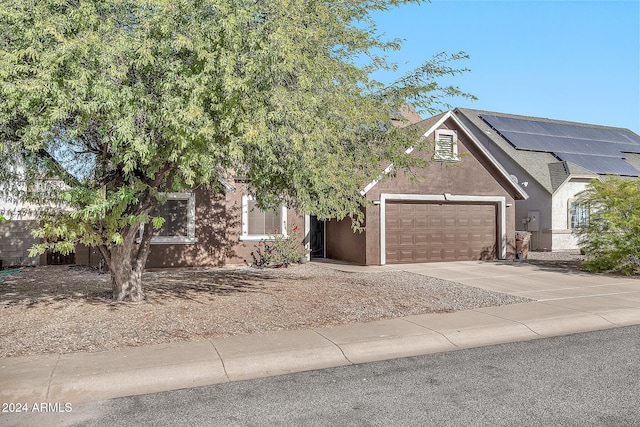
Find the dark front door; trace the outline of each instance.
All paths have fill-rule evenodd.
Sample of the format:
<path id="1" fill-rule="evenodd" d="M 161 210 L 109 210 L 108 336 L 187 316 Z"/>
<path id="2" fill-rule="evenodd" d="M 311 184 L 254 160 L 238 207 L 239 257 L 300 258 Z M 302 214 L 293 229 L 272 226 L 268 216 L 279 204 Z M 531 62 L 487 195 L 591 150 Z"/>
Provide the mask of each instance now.
<path id="1" fill-rule="evenodd" d="M 318 220 L 315 216 L 310 216 L 310 244 L 311 250 L 310 254 L 311 258 L 325 258 L 325 221 Z"/>

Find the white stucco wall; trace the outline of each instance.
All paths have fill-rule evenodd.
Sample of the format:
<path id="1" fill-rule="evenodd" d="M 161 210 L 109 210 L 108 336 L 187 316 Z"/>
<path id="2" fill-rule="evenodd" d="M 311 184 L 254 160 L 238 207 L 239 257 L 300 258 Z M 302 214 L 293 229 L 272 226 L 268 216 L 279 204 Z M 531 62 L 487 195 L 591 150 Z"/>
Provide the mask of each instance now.
<path id="1" fill-rule="evenodd" d="M 531 231 L 531 238 L 529 248 L 531 250 L 550 250 L 551 246 L 551 234 L 545 231 L 552 227 L 551 218 L 552 204 L 550 194 L 540 186 L 537 182 L 530 178 L 528 186 L 524 189 L 530 197 L 526 200 L 520 200 L 516 201 L 516 230 Z M 527 218 L 530 211 L 539 211 L 539 231 L 534 231 L 529 224 L 523 224 L 522 218 Z"/>
<path id="2" fill-rule="evenodd" d="M 552 198 L 552 250 L 555 251 L 578 250 L 578 244 L 576 239 L 571 232 L 569 220 L 569 201 L 586 188 L 589 182 L 589 178 L 571 177 L 557 189 Z"/>

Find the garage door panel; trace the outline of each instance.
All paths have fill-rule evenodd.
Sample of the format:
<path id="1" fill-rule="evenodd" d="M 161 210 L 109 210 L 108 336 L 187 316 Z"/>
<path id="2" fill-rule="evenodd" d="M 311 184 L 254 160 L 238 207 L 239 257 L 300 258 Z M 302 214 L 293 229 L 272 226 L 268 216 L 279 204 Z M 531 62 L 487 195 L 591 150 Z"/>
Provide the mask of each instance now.
<path id="1" fill-rule="evenodd" d="M 387 202 L 385 211 L 386 217 L 385 223 L 386 257 L 387 263 L 402 263 L 440 261 L 469 260 L 494 257 L 497 238 L 496 206 L 492 204 L 488 205 L 472 204 L 404 203 Z"/>
<path id="2" fill-rule="evenodd" d="M 479 243 L 485 241 L 492 236 L 487 236 L 486 233 L 469 233 L 468 236 L 469 243 Z"/>
<path id="3" fill-rule="evenodd" d="M 413 247 L 415 243 L 414 235 L 410 234 L 403 233 L 399 235 L 399 240 L 398 244 L 401 246 L 408 246 Z"/>
<path id="4" fill-rule="evenodd" d="M 425 230 L 429 228 L 429 221 L 427 216 L 423 215 L 418 217 L 414 219 L 414 229 L 419 230 Z"/>
<path id="5" fill-rule="evenodd" d="M 434 232 L 428 234 L 427 242 L 431 244 L 443 244 L 444 242 L 444 234 L 439 232 Z"/>
<path id="6" fill-rule="evenodd" d="M 460 233 L 458 236 L 458 243 L 463 244 L 470 244 L 472 241 L 473 243 L 473 235 L 470 233 Z"/>
<path id="7" fill-rule="evenodd" d="M 427 227 L 430 229 L 443 228 L 444 226 L 444 219 L 440 216 L 434 217 L 436 216 L 431 216 L 427 218 Z M 431 214 L 429 215 L 433 215 L 435 214 Z"/>
<path id="8" fill-rule="evenodd" d="M 445 245 L 449 244 L 453 244 L 457 243 L 458 239 L 458 235 L 456 233 L 448 231 L 444 233 L 444 237 L 443 242 Z"/>
<path id="9" fill-rule="evenodd" d="M 473 222 L 474 222 L 473 219 L 469 218 L 459 218 L 457 221 L 457 225 L 461 227 L 466 227 L 468 228 L 474 225 Z M 477 225 L 479 225 L 479 222 L 476 222 Z"/>

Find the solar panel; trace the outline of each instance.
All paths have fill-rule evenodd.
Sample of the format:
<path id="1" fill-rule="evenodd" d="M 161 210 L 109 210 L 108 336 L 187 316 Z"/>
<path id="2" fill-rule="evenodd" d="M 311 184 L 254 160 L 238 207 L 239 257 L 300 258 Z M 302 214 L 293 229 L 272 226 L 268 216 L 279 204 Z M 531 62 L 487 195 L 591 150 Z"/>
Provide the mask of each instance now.
<path id="1" fill-rule="evenodd" d="M 628 144 L 619 144 L 608 142 L 576 139 L 562 136 L 530 135 L 526 140 L 526 148 L 523 147 L 522 134 L 515 133 L 510 131 L 504 131 L 500 134 L 508 140 L 517 142 L 516 148 L 533 151 L 552 152 L 559 151 L 578 154 L 596 154 L 608 157 L 616 157 L 620 158 L 622 152 L 634 152 L 638 147 Z"/>
<path id="2" fill-rule="evenodd" d="M 560 123 L 531 119 L 523 119 L 491 115 L 479 116 L 516 149 L 552 153 L 562 160 L 571 161 L 595 173 L 639 176 L 640 172 L 624 161 L 624 153 L 640 153 L 640 139 L 633 134 L 624 130 L 602 128 L 585 125 Z"/>
<path id="3" fill-rule="evenodd" d="M 562 160 L 571 162 L 581 166 L 597 174 L 611 174 L 627 176 L 639 176 L 640 172 L 636 169 L 627 163 L 622 158 L 606 157 L 602 157 L 598 155 L 591 155 L 568 153 L 557 152 L 553 153 Z"/>

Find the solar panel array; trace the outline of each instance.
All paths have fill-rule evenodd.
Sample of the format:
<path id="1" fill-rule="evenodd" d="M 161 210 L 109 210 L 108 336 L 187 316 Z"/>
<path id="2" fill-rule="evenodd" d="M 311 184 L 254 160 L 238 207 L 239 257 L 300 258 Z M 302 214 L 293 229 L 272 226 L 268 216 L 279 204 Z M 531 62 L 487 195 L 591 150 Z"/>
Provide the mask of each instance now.
<path id="1" fill-rule="evenodd" d="M 630 176 L 640 176 L 640 172 L 625 161 L 625 153 L 640 153 L 640 139 L 633 134 L 621 129 L 610 129 L 583 125 L 541 121 L 533 119 L 523 119 L 492 115 L 481 115 L 480 117 L 495 130 L 516 149 L 551 153 L 562 161 L 569 161 L 598 174 L 610 174 Z"/>

